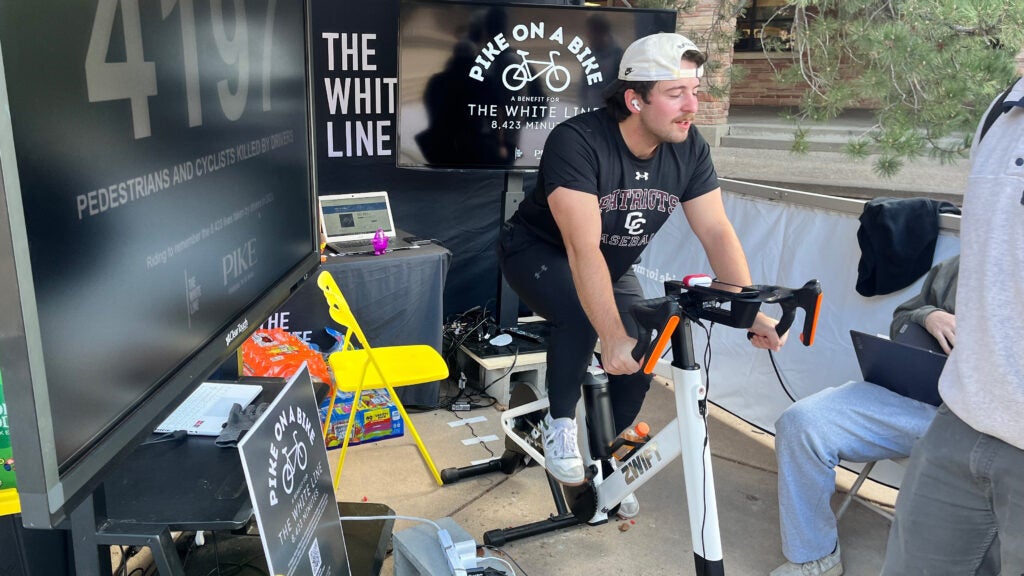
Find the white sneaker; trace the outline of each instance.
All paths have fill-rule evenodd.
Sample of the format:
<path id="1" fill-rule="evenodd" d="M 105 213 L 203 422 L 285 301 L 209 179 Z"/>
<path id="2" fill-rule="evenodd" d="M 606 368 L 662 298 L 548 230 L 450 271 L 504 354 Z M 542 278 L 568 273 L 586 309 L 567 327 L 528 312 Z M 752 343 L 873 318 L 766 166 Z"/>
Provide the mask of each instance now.
<path id="1" fill-rule="evenodd" d="M 843 573 L 843 568 L 840 557 L 840 549 L 837 543 L 835 551 L 820 559 L 800 564 L 796 564 L 789 562 L 772 571 L 769 576 L 841 576 Z"/>
<path id="2" fill-rule="evenodd" d="M 619 506 L 619 508 L 616 515 L 621 519 L 628 520 L 636 517 L 639 513 L 639 504 L 635 494 L 631 493 L 623 499 Z"/>
<path id="3" fill-rule="evenodd" d="M 545 468 L 560 483 L 570 485 L 578 485 L 584 483 L 585 477 L 583 462 L 577 444 L 577 429 L 575 421 L 571 418 L 562 418 L 554 419 L 548 414 L 541 423 L 543 434 Z"/>

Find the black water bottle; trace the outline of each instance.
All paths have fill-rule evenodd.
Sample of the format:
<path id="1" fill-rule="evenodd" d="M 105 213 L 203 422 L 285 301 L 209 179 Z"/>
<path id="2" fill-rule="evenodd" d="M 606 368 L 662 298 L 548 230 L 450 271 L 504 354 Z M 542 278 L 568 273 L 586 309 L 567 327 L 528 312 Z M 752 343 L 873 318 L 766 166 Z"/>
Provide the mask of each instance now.
<path id="1" fill-rule="evenodd" d="M 616 437 L 607 375 L 600 368 L 590 367 L 586 373 L 583 385 L 583 395 L 585 403 L 590 452 L 593 459 L 607 459 L 611 455 L 609 447 Z"/>

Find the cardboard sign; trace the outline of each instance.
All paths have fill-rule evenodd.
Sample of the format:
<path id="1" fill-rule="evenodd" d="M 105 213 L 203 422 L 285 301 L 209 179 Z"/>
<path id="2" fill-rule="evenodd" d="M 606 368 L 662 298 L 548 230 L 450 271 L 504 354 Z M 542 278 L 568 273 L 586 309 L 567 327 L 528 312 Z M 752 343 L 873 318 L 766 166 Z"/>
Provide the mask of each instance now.
<path id="1" fill-rule="evenodd" d="M 238 446 L 270 573 L 276 575 L 351 576 L 347 553 L 330 475 L 329 464 L 308 367 L 304 364 L 289 381 L 281 393 L 246 434 Z"/>

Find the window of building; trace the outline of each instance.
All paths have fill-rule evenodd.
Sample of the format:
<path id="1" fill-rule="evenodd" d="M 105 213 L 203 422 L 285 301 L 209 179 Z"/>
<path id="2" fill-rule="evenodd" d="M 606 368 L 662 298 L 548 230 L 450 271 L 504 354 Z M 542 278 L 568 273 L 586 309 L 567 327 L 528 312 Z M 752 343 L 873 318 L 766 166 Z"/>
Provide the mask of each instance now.
<path id="1" fill-rule="evenodd" d="M 793 23 L 794 9 L 786 0 L 752 0 L 742 16 L 737 19 L 737 29 L 739 36 L 734 47 L 737 52 L 748 52 L 761 51 L 766 43 L 773 49 L 789 50 L 790 41 L 790 31 Z"/>

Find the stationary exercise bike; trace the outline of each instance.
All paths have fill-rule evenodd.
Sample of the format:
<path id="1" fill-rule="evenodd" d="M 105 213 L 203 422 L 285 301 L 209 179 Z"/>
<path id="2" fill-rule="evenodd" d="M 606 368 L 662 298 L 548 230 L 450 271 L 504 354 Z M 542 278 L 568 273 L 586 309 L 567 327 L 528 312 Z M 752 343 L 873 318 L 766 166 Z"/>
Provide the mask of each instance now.
<path id="1" fill-rule="evenodd" d="M 665 297 L 641 301 L 630 310 L 641 327 L 656 333 L 651 342 L 639 342 L 632 355 L 639 361 L 644 358 L 643 372 L 651 374 L 667 345 L 672 344 L 671 376 L 674 382 L 677 418 L 643 443 L 616 438 L 606 377 L 600 369 L 590 368 L 584 381 L 582 398 L 577 406 L 577 423 L 581 437 L 589 440 L 581 451 L 587 475 L 583 486 L 562 486 L 548 474 L 548 479 L 558 514 L 537 522 L 510 528 L 492 530 L 484 533 L 484 544 L 500 546 L 507 542 L 583 523 L 595 525 L 607 522 L 624 498 L 645 484 L 681 453 L 697 575 L 724 575 L 723 559 L 707 429 L 707 392 L 695 357 L 690 323 L 702 320 L 742 329 L 751 327 L 762 303 L 779 304 L 783 312 L 776 328 L 779 335 L 785 334 L 794 321 L 797 307 L 806 312 L 799 340 L 807 347 L 813 342 L 821 295 L 820 283 L 813 279 L 798 289 L 761 285 L 743 287 L 714 282 L 707 275 L 692 275 L 680 281 L 665 281 Z M 521 383 L 512 390 L 509 409 L 501 415 L 501 425 L 506 435 L 506 450 L 500 459 L 468 467 L 445 469 L 441 474 L 445 484 L 496 470 L 511 474 L 521 462 L 531 460 L 544 466 L 542 434 L 538 425 L 549 407 L 548 399 L 530 383 Z M 606 475 L 600 464 L 623 446 L 631 447 L 626 456 Z"/>

